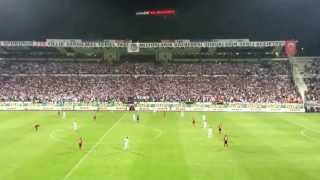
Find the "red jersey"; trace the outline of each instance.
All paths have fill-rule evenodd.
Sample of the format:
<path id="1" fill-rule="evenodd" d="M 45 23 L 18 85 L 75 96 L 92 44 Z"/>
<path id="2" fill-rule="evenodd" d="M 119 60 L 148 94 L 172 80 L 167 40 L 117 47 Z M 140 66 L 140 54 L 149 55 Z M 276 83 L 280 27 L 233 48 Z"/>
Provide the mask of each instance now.
<path id="1" fill-rule="evenodd" d="M 81 150 L 83 145 L 83 139 L 81 137 L 78 142 L 79 149 Z"/>
<path id="2" fill-rule="evenodd" d="M 41 125 L 37 124 L 33 127 L 37 130 L 35 131 L 38 131 L 38 129 L 40 126 Z"/>

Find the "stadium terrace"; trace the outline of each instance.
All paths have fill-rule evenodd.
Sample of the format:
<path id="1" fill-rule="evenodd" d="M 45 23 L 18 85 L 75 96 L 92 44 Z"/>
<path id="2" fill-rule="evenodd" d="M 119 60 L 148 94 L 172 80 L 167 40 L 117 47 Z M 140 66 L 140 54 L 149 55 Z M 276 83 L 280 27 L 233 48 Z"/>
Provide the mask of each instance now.
<path id="1" fill-rule="evenodd" d="M 294 112 L 315 111 L 318 97 L 315 84 L 316 80 L 315 75 L 302 82 L 300 81 L 302 72 L 297 70 L 301 62 L 308 68 L 308 62 L 317 63 L 317 58 L 294 57 L 297 53 L 296 40 L 284 41 L 251 41 L 247 39 L 218 39 L 206 41 L 176 40 L 164 40 L 160 42 L 136 42 L 119 40 L 90 41 L 49 39 L 43 42 L 37 41 L 0 41 L 0 83 L 1 87 L 0 98 L 2 110 L 6 108 L 6 104 L 24 103 L 49 104 L 51 109 L 59 109 L 66 103 L 76 103 L 80 106 L 96 103 L 92 108 L 97 109 L 104 109 L 101 104 L 122 103 L 120 109 L 134 107 L 149 110 L 160 107 L 152 105 L 145 109 L 147 102 L 153 103 L 161 102 L 165 110 L 177 110 L 169 102 L 176 102 L 180 103 L 179 107 L 191 110 L 199 109 L 200 103 L 211 103 L 205 110 L 210 111 L 237 111 L 239 107 L 244 111 L 279 111 Z M 306 71 L 317 72 L 317 69 L 306 68 Z"/>

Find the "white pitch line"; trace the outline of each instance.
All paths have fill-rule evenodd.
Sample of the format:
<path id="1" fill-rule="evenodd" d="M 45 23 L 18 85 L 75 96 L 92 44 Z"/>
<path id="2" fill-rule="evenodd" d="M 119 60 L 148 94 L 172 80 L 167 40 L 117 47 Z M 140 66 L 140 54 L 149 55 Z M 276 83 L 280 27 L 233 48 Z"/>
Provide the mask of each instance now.
<path id="1" fill-rule="evenodd" d="M 314 129 L 307 127 L 298 123 L 285 120 L 289 123 L 297 126 L 298 126 L 310 131 L 320 134 L 320 131 L 318 131 Z"/>
<path id="2" fill-rule="evenodd" d="M 158 134 L 152 138 L 153 140 L 156 139 L 160 138 L 162 136 L 163 132 L 161 129 L 156 128 L 152 128 L 152 130 L 158 132 Z M 148 128 L 148 127 L 142 124 L 141 126 L 140 124 L 141 127 Z"/>
<path id="3" fill-rule="evenodd" d="M 303 130 L 301 130 L 300 133 L 301 135 L 309 139 L 314 140 L 316 140 L 314 138 L 305 134 Z"/>
<path id="4" fill-rule="evenodd" d="M 303 136 L 309 138 L 309 136 L 305 135 L 304 131 L 302 130 L 301 129 L 300 134 Z"/>
<path id="5" fill-rule="evenodd" d="M 152 139 L 157 139 L 161 137 L 163 133 L 163 131 L 159 129 L 153 129 L 159 133 L 159 134 Z"/>
<path id="6" fill-rule="evenodd" d="M 108 129 L 105 133 L 91 148 L 78 162 L 66 175 L 63 179 L 64 180 L 68 179 L 73 173 L 81 164 L 94 150 L 96 148 L 100 145 L 103 140 L 111 131 L 121 120 L 125 117 L 126 113 L 124 114 L 119 118 L 117 122 L 113 124 L 111 128 Z"/>
<path id="7" fill-rule="evenodd" d="M 55 136 L 55 132 L 61 131 L 65 131 L 60 129 L 58 130 L 53 130 L 50 134 L 50 138 L 56 141 L 66 143 L 64 144 L 69 144 L 69 142 L 60 138 L 59 138 Z"/>

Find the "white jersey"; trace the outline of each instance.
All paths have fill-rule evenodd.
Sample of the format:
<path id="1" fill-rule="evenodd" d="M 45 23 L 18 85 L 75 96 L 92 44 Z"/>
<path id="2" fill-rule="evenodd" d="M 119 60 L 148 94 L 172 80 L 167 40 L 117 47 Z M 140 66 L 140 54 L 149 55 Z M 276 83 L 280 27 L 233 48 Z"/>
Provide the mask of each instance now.
<path id="1" fill-rule="evenodd" d="M 181 111 L 181 117 L 184 117 L 184 111 Z"/>
<path id="2" fill-rule="evenodd" d="M 210 128 L 208 130 L 208 138 L 212 138 L 213 134 L 213 130 L 214 129 Z"/>
<path id="3" fill-rule="evenodd" d="M 133 117 L 133 121 L 136 121 L 136 114 L 134 112 Z"/>
<path id="4" fill-rule="evenodd" d="M 206 115 L 202 115 L 202 120 L 205 121 L 207 120 Z"/>
<path id="5" fill-rule="evenodd" d="M 66 113 L 67 112 L 63 111 L 62 116 L 63 119 L 67 118 L 66 117 Z"/>
<path id="6" fill-rule="evenodd" d="M 78 124 L 75 122 L 73 122 L 73 129 L 74 131 L 78 130 Z"/>
<path id="7" fill-rule="evenodd" d="M 126 138 L 124 140 L 124 148 L 123 146 L 124 150 L 127 150 L 129 147 L 129 140 L 130 139 Z"/>
<path id="8" fill-rule="evenodd" d="M 203 123 L 203 127 L 205 130 L 208 126 L 208 123 L 209 122 L 205 121 Z"/>

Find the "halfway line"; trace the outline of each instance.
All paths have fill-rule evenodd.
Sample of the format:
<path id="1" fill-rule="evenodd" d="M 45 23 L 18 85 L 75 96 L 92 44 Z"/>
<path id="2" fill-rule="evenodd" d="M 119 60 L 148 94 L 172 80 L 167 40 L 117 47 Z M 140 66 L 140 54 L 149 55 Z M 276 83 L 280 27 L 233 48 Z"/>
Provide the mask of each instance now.
<path id="1" fill-rule="evenodd" d="M 93 151 L 96 147 L 100 145 L 103 140 L 111 131 L 121 120 L 125 117 L 126 113 L 122 115 L 117 121 L 117 122 L 112 125 L 112 127 L 108 129 L 105 133 L 91 148 L 79 161 L 66 175 L 63 179 L 64 180 L 68 179 L 73 173 L 80 165 Z"/>

